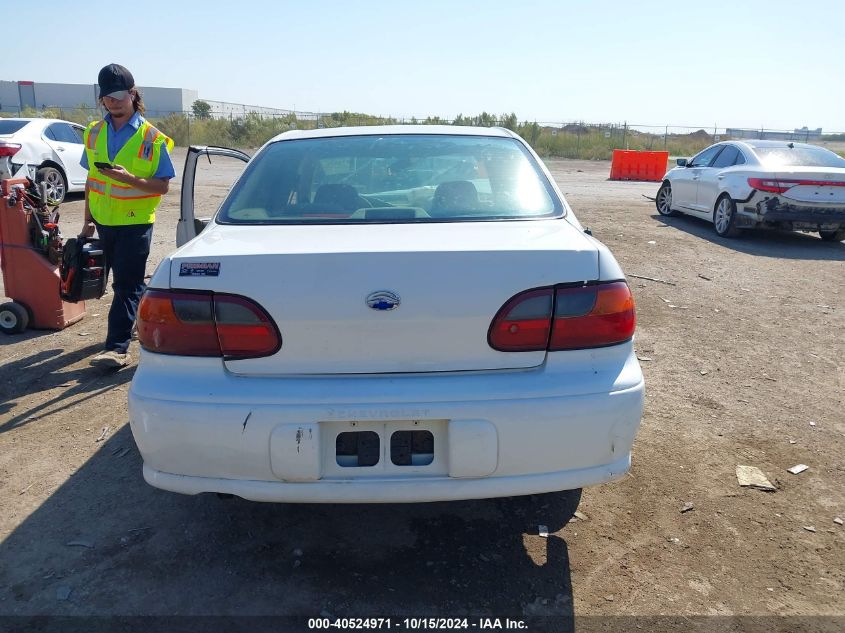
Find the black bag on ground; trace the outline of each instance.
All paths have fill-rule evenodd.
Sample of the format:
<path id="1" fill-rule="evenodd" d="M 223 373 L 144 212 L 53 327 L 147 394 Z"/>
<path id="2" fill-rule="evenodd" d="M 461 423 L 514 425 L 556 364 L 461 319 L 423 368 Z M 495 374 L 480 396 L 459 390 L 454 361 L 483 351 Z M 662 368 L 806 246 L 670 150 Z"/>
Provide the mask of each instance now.
<path id="1" fill-rule="evenodd" d="M 100 298 L 105 293 L 106 279 L 106 269 L 104 255 L 98 239 L 80 237 L 67 239 L 63 247 L 60 265 L 60 295 L 63 300 L 73 303 L 81 301 Z"/>

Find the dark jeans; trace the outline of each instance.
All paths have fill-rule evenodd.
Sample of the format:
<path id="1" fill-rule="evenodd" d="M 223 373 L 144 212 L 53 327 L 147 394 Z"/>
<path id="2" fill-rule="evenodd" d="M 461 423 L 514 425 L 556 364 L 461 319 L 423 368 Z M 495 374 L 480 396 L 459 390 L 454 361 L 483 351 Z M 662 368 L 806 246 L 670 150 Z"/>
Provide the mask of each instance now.
<path id="1" fill-rule="evenodd" d="M 126 354 L 130 343 L 132 328 L 135 322 L 137 309 L 141 295 L 146 287 L 144 283 L 146 264 L 150 249 L 153 225 L 149 224 L 117 226 L 108 226 L 97 224 L 97 230 L 104 253 L 106 264 L 112 275 L 112 287 L 114 294 L 108 318 L 108 333 L 104 349 Z"/>

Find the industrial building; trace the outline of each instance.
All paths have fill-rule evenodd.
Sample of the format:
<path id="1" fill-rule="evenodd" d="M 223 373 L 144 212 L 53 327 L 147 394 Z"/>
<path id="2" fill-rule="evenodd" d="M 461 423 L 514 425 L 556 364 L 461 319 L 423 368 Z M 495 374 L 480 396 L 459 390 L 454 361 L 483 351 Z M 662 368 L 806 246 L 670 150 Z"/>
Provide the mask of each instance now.
<path id="1" fill-rule="evenodd" d="M 0 80 L 0 112 L 18 116 L 26 107 L 38 110 L 52 109 L 67 110 L 88 109 L 95 110 L 99 107 L 97 103 L 98 89 L 96 83 L 90 84 L 45 83 L 30 81 L 12 81 Z M 150 87 L 138 86 L 145 104 L 147 117 L 159 117 L 174 113 L 192 114 L 192 104 L 199 99 L 197 90 L 178 88 Z M 253 112 L 265 116 L 284 116 L 292 113 L 291 110 L 280 109 L 203 99 L 210 107 L 211 116 L 218 118 L 237 118 Z"/>

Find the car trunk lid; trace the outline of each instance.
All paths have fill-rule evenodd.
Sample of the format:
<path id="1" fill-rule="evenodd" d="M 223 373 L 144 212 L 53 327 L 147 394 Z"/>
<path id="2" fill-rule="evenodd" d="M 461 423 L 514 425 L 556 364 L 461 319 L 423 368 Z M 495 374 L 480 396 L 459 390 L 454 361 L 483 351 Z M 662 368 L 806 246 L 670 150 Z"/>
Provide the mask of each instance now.
<path id="1" fill-rule="evenodd" d="M 845 168 L 793 167 L 783 168 L 777 172 L 777 179 L 784 186 L 795 183 L 780 196 L 785 200 L 802 203 L 831 204 L 841 205 L 845 203 Z"/>
<path id="2" fill-rule="evenodd" d="M 529 368 L 543 363 L 546 351 L 510 353 L 494 351 L 487 342 L 488 327 L 499 309 L 511 296 L 530 288 L 597 279 L 599 254 L 593 243 L 566 220 L 312 226 L 212 226 L 178 251 L 171 260 L 171 288 L 202 289 L 238 294 L 258 302 L 274 318 L 282 337 L 282 348 L 271 357 L 225 362 L 229 371 L 244 375 L 381 373 L 455 371 Z M 398 307 L 385 310 L 398 299 Z"/>

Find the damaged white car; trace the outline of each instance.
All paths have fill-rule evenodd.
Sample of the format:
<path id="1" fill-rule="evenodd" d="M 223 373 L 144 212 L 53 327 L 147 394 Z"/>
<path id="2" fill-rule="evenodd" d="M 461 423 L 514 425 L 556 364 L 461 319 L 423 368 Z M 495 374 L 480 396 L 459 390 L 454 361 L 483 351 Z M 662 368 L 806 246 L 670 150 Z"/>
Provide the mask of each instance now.
<path id="1" fill-rule="evenodd" d="M 144 460 L 143 474 L 151 485 L 181 493 L 224 492 L 260 502 L 417 502 L 521 495 L 574 489 L 619 478 L 627 472 L 643 406 L 644 380 L 634 351 L 635 305 L 623 272 L 607 248 L 584 231 L 540 160 L 520 137 L 504 129 L 427 126 L 400 126 L 291 131 L 272 139 L 251 158 L 233 149 L 194 147 L 189 150 L 183 181 L 179 249 L 161 263 L 140 303 L 137 326 L 143 353 L 129 393 L 131 429 Z M 249 163 L 209 223 L 194 217 L 193 183 L 198 159 L 217 155 L 241 158 Z"/>
<path id="2" fill-rule="evenodd" d="M 684 213 L 712 221 L 717 234 L 724 237 L 737 237 L 744 229 L 765 228 L 818 232 L 823 241 L 845 241 L 845 159 L 824 148 L 808 144 L 784 141 L 750 140 L 718 143 L 702 151 L 690 160 L 678 159 L 677 166 L 666 174 L 656 197 L 656 206 L 659 213 L 666 216 Z"/>
<path id="3" fill-rule="evenodd" d="M 48 197 L 56 204 L 61 203 L 68 192 L 83 192 L 88 172 L 79 164 L 84 150 L 83 137 L 84 127 L 67 121 L 35 118 L 0 118 L 0 178 L 27 177 L 46 183 Z"/>

